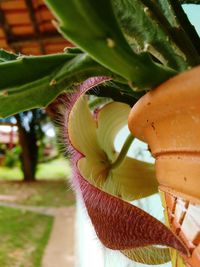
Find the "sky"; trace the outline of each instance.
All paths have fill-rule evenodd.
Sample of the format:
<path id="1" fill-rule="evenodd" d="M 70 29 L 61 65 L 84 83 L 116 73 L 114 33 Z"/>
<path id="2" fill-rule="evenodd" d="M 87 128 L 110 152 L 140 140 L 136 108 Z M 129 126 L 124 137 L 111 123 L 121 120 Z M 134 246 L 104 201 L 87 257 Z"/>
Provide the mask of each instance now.
<path id="1" fill-rule="evenodd" d="M 195 26 L 198 33 L 200 36 L 200 5 L 183 5 L 184 9 L 188 16 L 192 24 Z"/>

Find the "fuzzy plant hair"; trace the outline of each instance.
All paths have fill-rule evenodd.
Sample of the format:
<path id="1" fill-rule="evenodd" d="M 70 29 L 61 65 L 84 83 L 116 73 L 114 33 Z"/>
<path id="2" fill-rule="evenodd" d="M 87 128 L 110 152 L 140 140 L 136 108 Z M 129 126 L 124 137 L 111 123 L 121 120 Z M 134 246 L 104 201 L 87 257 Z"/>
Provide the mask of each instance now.
<path id="1" fill-rule="evenodd" d="M 88 79 L 75 89 L 75 94 L 70 95 L 68 103 L 65 106 L 65 110 L 63 116 L 62 134 L 65 145 L 70 155 L 72 170 L 72 175 L 71 182 L 78 198 L 82 199 L 97 235 L 103 245 L 108 248 L 115 250 L 120 250 L 125 255 L 130 258 L 133 257 L 137 260 L 142 258 L 142 247 L 148 248 L 148 246 L 159 245 L 169 246 L 178 250 L 183 254 L 187 254 L 187 250 L 184 244 L 162 223 L 141 209 L 123 200 L 104 191 L 95 184 L 95 182 L 88 181 L 87 178 L 82 175 L 78 167 L 78 161 L 86 155 L 77 150 L 72 141 L 68 129 L 71 113 L 76 111 L 76 105 L 77 101 L 84 101 L 83 97 L 86 92 L 91 89 L 110 80 L 110 77 L 94 77 L 89 79 Z"/>

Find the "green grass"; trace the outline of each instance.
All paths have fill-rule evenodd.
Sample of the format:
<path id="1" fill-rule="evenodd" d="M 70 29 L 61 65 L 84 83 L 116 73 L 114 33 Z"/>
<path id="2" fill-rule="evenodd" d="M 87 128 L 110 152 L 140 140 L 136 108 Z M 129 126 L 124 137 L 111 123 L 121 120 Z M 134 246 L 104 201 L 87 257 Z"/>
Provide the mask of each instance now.
<path id="1" fill-rule="evenodd" d="M 45 247 L 48 241 L 52 226 L 53 218 L 49 216 L 41 215 L 30 212 L 24 212 L 20 210 L 0 206 L 0 267 L 41 267 L 41 261 Z M 20 168 L 12 168 L 0 167 L 0 202 L 12 202 L 16 204 L 21 204 L 31 206 L 61 207 L 66 206 L 73 205 L 75 201 L 74 195 L 67 181 L 67 178 L 70 174 L 70 168 L 67 160 L 63 159 L 57 159 L 47 163 L 39 164 L 37 174 L 37 182 L 25 183 L 22 180 L 22 174 Z"/>
<path id="2" fill-rule="evenodd" d="M 18 204 L 20 204 L 35 206 L 45 206 L 56 207 L 69 206 L 75 203 L 74 195 L 67 181 L 61 180 L 56 181 L 41 181 L 30 183 L 17 182 L 5 181 L 6 182 L 0 181 L 0 195 L 11 196 L 15 200 L 11 201 Z M 4 200 L 7 201 L 9 200 Z"/>
<path id="3" fill-rule="evenodd" d="M 38 180 L 50 180 L 65 179 L 70 176 L 70 170 L 69 161 L 65 159 L 61 158 L 50 161 L 51 162 L 46 163 L 43 163 L 38 165 L 38 167 L 36 175 Z"/>
<path id="4" fill-rule="evenodd" d="M 11 168 L 0 166 L 0 180 L 22 180 L 23 175 L 19 167 L 15 167 Z"/>
<path id="5" fill-rule="evenodd" d="M 48 216 L 43 215 L 39 215 L 31 212 L 22 212 L 22 211 L 10 208 L 0 207 L 0 266 L 5 267 L 41 267 L 41 261 L 45 247 L 49 238 L 50 232 L 52 227 L 53 218 Z"/>
<path id="6" fill-rule="evenodd" d="M 66 179 L 66 177 L 69 177 L 70 173 L 70 169 L 68 160 L 61 158 L 45 163 L 38 164 L 38 166 L 36 176 L 38 180 L 51 180 Z M 14 181 L 14 180 L 18 181 L 23 179 L 23 175 L 21 170 L 19 166 L 11 168 L 0 166 L 0 180 L 10 180 Z"/>

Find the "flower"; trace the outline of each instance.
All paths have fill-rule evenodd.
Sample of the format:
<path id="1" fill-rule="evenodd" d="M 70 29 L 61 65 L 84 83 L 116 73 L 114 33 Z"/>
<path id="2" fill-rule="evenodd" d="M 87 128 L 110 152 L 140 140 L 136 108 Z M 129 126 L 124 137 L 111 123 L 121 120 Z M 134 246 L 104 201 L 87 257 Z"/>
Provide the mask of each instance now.
<path id="1" fill-rule="evenodd" d="M 122 127 L 127 124 L 127 120 L 130 109 L 128 105 L 116 102 L 109 103 L 100 108 L 94 115 L 89 109 L 87 97 L 84 95 L 86 91 L 99 84 L 110 79 L 106 77 L 95 77 L 85 81 L 77 90 L 77 93 L 73 96 L 68 109 L 65 115 L 64 130 L 64 135 L 72 155 L 73 170 L 73 178 L 72 182 L 79 196 L 83 198 L 86 208 L 98 236 L 101 241 L 106 247 L 120 251 L 129 257 L 138 258 L 133 249 L 139 249 L 138 254 L 142 252 L 147 248 L 141 248 L 149 245 L 148 249 L 154 253 L 155 260 L 163 262 L 169 260 L 168 251 L 164 248 L 166 257 L 160 257 L 164 249 L 151 246 L 157 244 L 171 246 L 177 249 L 183 253 L 187 253 L 185 247 L 177 237 L 163 224 L 149 214 L 127 202 L 127 201 L 151 195 L 157 191 L 157 184 L 152 165 L 130 158 L 122 153 L 118 154 L 114 148 L 114 141 L 117 134 Z M 129 136 L 128 145 L 134 137 Z M 127 152 L 126 145 L 123 151 Z"/>

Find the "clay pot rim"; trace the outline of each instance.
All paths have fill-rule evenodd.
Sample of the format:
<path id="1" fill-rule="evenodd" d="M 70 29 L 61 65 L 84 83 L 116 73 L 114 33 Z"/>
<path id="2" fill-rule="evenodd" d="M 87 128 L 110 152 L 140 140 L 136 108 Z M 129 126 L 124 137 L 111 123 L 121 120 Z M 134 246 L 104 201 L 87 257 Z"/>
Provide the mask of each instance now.
<path id="1" fill-rule="evenodd" d="M 175 76 L 149 92 L 142 97 L 140 99 L 133 107 L 129 115 L 128 121 L 128 125 L 130 130 L 134 136 L 143 141 L 146 142 L 145 132 L 145 128 L 149 127 L 149 126 L 153 127 L 153 124 L 158 120 L 160 120 L 167 116 L 171 115 L 175 112 L 181 112 L 181 110 L 186 110 L 185 108 L 189 98 L 195 103 L 200 103 L 200 66 L 191 69 Z"/>

